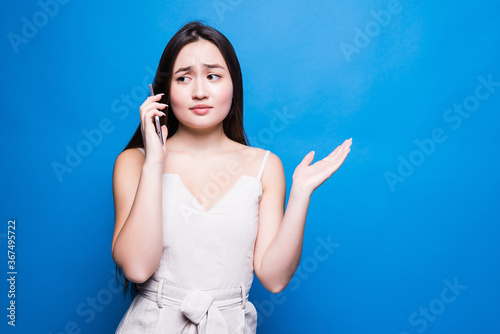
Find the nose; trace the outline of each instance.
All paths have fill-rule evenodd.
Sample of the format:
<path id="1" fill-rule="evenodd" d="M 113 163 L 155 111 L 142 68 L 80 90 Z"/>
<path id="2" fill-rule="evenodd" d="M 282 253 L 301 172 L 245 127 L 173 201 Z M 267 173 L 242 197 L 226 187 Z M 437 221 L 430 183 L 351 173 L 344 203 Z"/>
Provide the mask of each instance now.
<path id="1" fill-rule="evenodd" d="M 208 97 L 208 96 L 205 83 L 203 79 L 202 78 L 198 78 L 194 80 L 192 98 L 196 100 L 202 100 Z"/>

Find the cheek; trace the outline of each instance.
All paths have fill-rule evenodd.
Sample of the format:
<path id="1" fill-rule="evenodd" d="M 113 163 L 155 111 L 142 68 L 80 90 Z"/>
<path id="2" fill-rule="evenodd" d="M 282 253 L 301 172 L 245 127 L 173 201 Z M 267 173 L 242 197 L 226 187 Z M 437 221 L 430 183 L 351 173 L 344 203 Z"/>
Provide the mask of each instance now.
<path id="1" fill-rule="evenodd" d="M 219 92 L 219 101 L 222 103 L 231 104 L 233 95 L 233 91 L 232 84 L 228 84 L 221 88 Z"/>
<path id="2" fill-rule="evenodd" d="M 170 107 L 174 108 L 182 106 L 183 104 L 186 100 L 185 96 L 183 94 L 183 90 L 179 89 L 178 85 L 176 83 L 172 83 L 170 90 Z"/>

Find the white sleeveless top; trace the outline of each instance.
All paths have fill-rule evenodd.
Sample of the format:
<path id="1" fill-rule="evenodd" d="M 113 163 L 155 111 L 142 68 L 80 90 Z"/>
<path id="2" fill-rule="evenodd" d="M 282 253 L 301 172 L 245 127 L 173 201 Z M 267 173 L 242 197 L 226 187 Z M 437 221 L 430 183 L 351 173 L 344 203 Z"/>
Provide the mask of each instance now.
<path id="1" fill-rule="evenodd" d="M 162 174 L 162 202 L 163 250 L 160 263 L 156 271 L 146 282 L 138 285 L 140 293 L 134 300 L 117 329 L 117 333 L 131 333 L 137 331 L 144 333 L 227 333 L 241 333 L 256 333 L 256 311 L 252 304 L 246 300 L 253 280 L 253 257 L 258 225 L 258 208 L 262 193 L 262 185 L 260 181 L 270 151 L 266 151 L 257 176 L 242 175 L 228 192 L 211 208 L 207 212 L 182 182 L 179 175 L 167 173 Z M 138 303 L 148 306 L 151 310 L 147 311 L 138 307 Z M 224 176 L 216 182 L 224 182 Z M 153 313 L 152 318 L 144 313 Z M 199 310 L 201 304 L 206 306 Z M 214 187 L 218 186 L 214 180 Z"/>

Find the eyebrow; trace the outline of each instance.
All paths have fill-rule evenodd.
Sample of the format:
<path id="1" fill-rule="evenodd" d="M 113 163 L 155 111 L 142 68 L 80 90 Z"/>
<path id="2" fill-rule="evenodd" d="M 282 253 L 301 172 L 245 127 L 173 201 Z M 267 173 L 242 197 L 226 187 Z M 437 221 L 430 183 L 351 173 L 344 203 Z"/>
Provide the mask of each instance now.
<path id="1" fill-rule="evenodd" d="M 214 64 L 203 64 L 204 67 L 210 69 L 217 68 L 224 69 L 224 67 L 216 63 Z M 174 74 L 176 74 L 180 72 L 186 72 L 191 70 L 192 68 L 192 66 L 188 66 L 186 67 L 182 67 L 177 70 Z"/>

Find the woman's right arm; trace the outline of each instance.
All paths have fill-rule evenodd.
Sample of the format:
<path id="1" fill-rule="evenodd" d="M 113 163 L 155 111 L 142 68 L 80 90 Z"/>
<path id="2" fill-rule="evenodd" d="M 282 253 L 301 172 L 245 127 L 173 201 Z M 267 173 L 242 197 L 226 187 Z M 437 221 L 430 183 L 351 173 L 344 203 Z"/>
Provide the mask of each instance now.
<path id="1" fill-rule="evenodd" d="M 112 245 L 112 255 L 115 262 L 122 270 L 127 279 L 136 283 L 141 283 L 148 279 L 157 268 L 161 258 L 163 243 L 163 237 L 161 217 L 161 175 L 163 166 L 142 164 L 140 155 L 145 156 L 138 149 L 128 149 L 120 154 L 116 161 L 113 174 L 113 191 L 115 210 L 115 228 Z"/>
<path id="2" fill-rule="evenodd" d="M 157 269 L 161 258 L 163 245 L 162 214 L 161 202 L 163 163 L 166 156 L 165 143 L 163 148 L 154 130 L 152 119 L 155 115 L 161 116 L 162 112 L 155 108 L 162 109 L 161 104 L 154 102 L 160 99 L 152 96 L 141 107 L 141 125 L 146 151 L 146 157 L 137 149 L 128 149 L 119 154 L 116 160 L 113 173 L 113 193 L 115 209 L 115 227 L 112 244 L 112 256 L 114 261 L 122 270 L 127 279 L 136 283 L 141 283 L 147 280 Z M 167 128 L 163 125 L 164 143 L 167 136 Z"/>

